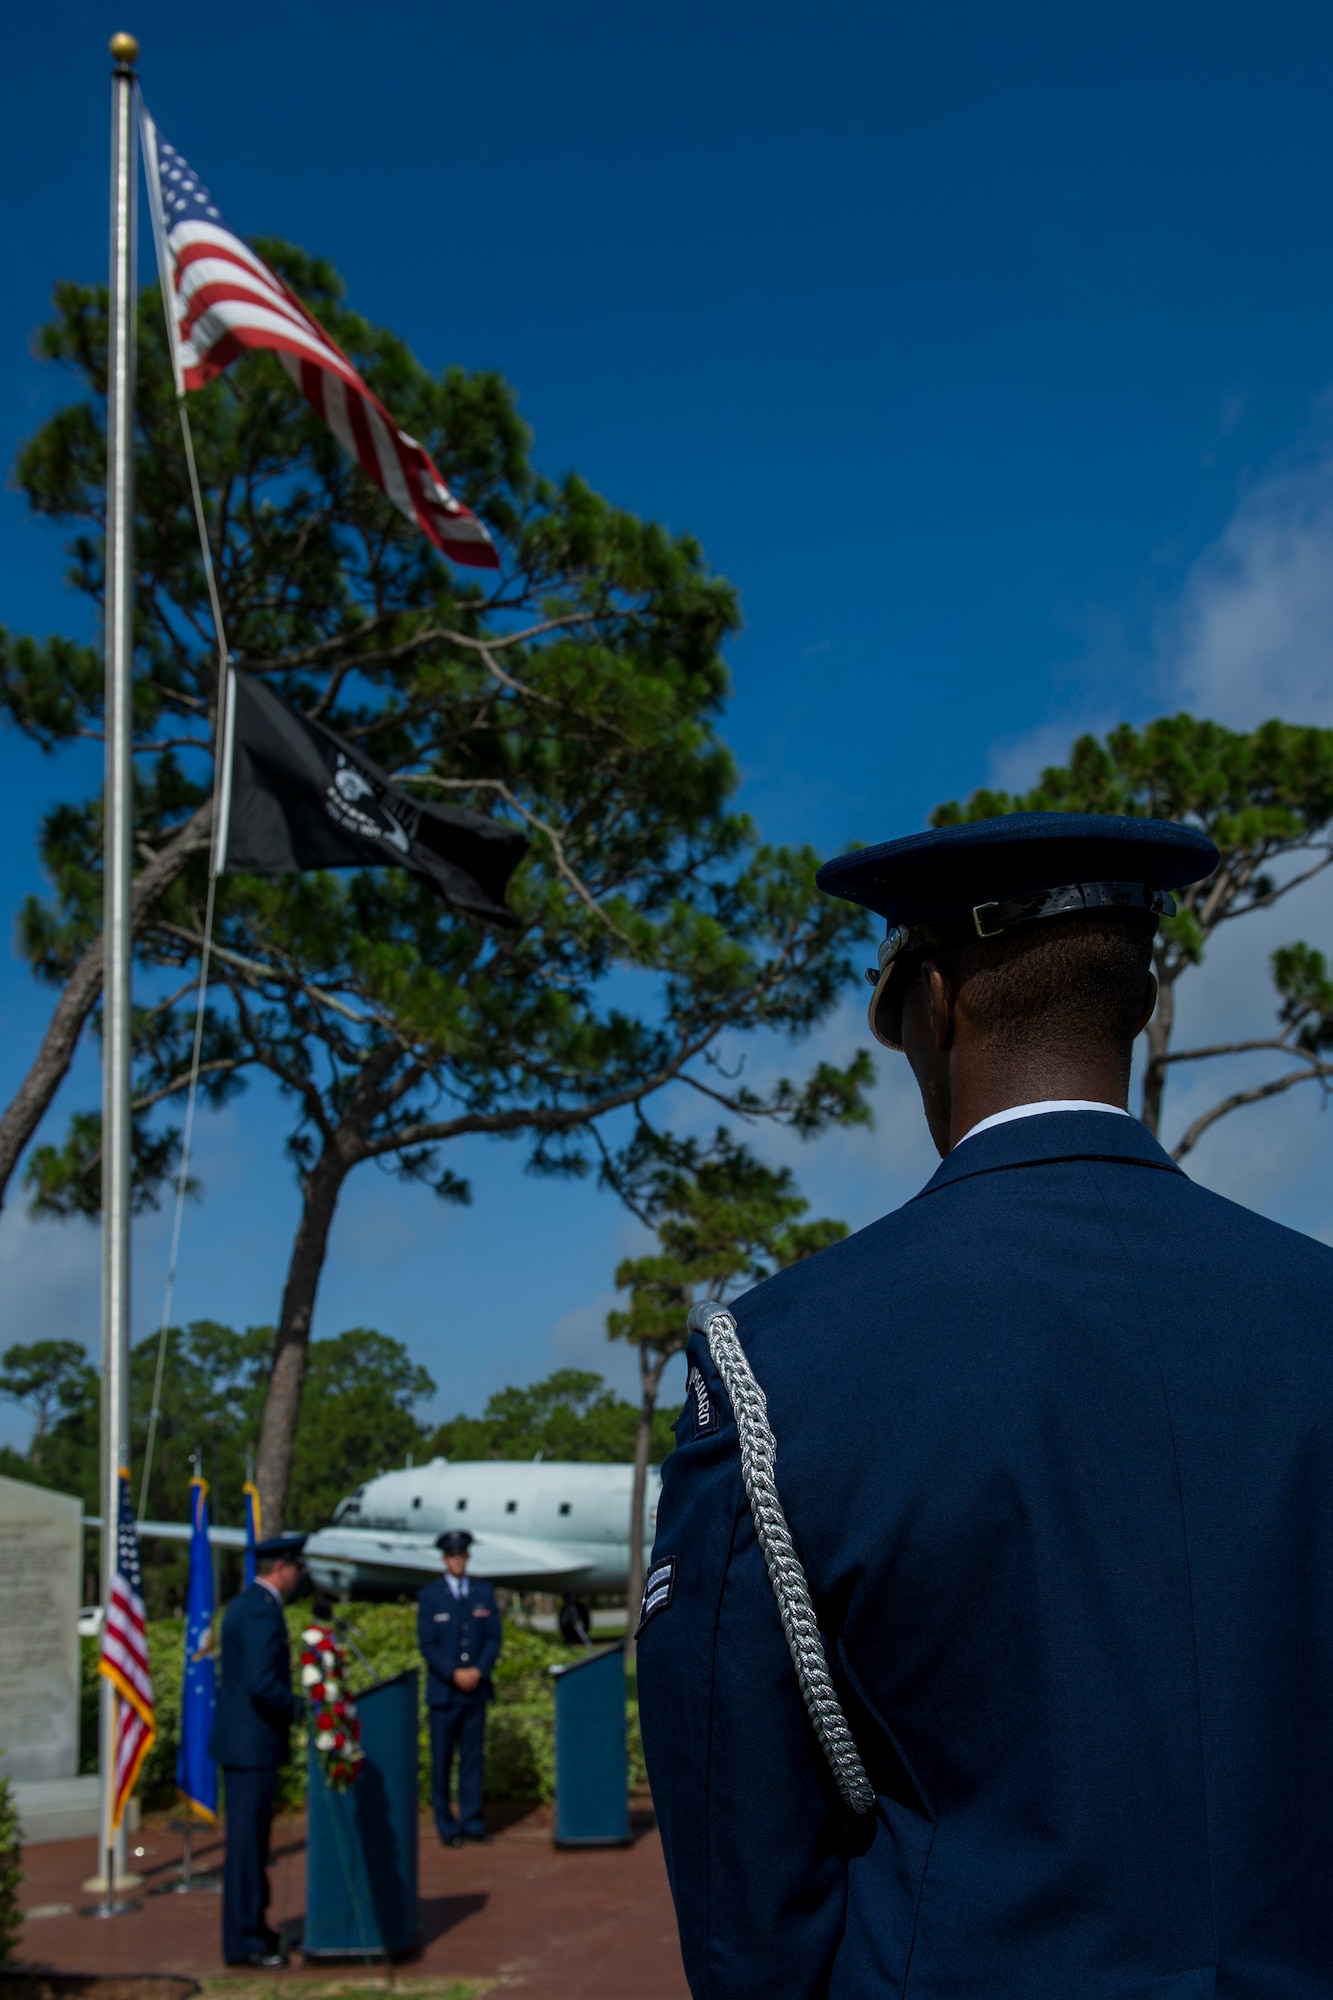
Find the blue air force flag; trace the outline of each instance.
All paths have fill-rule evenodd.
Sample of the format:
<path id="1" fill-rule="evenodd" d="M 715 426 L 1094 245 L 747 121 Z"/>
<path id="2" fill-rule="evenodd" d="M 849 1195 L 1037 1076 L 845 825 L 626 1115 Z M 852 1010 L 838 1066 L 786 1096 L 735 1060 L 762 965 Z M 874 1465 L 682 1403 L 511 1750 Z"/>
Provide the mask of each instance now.
<path id="1" fill-rule="evenodd" d="M 252 1480 L 246 1480 L 243 1489 L 244 1519 L 245 1523 L 244 1584 L 247 1589 L 255 1582 L 255 1549 L 257 1542 L 263 1538 L 260 1499 L 257 1487 Z"/>
<path id="2" fill-rule="evenodd" d="M 175 1780 L 181 1801 L 191 1816 L 214 1825 L 217 1819 L 218 1791 L 217 1767 L 208 1751 L 216 1703 L 216 1672 L 213 1625 L 214 1601 L 207 1482 L 197 1477 L 191 1480 L 191 1534 L 180 1739 Z"/>

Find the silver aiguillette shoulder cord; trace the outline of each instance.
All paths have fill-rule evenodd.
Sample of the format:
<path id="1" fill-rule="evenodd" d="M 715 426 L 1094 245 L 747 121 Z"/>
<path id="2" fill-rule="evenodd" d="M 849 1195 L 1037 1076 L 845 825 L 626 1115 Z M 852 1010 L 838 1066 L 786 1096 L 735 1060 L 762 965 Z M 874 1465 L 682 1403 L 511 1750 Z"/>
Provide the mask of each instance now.
<path id="1" fill-rule="evenodd" d="M 874 1794 L 830 1678 L 805 1573 L 796 1552 L 774 1479 L 776 1441 L 768 1417 L 766 1400 L 740 1343 L 733 1316 L 717 1303 L 705 1302 L 690 1308 L 689 1331 L 703 1333 L 730 1401 L 737 1426 L 742 1475 L 755 1528 L 806 1710 L 843 1799 L 857 1813 L 867 1813 L 874 1807 Z"/>

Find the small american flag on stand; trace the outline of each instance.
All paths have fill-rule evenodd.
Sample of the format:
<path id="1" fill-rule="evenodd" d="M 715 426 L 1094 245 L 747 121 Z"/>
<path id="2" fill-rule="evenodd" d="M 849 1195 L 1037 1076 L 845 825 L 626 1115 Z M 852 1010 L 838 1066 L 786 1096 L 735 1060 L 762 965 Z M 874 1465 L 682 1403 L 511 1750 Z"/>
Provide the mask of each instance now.
<path id="1" fill-rule="evenodd" d="M 452 496 L 424 447 L 399 429 L 348 359 L 277 274 L 228 226 L 206 187 L 179 153 L 160 138 L 147 109 L 141 109 L 144 158 L 163 290 L 172 331 L 178 394 L 203 386 L 246 349 L 271 349 L 336 438 L 404 516 L 457 564 L 498 568 L 498 557 L 489 535 L 475 515 Z"/>
<path id="2" fill-rule="evenodd" d="M 111 1827 L 118 1829 L 144 1759 L 155 1741 L 155 1711 L 146 1645 L 145 1618 L 137 1532 L 130 1494 L 128 1473 L 122 1471 L 119 1478 L 119 1503 L 115 1570 L 103 1621 L 99 1670 L 118 1691 Z"/>

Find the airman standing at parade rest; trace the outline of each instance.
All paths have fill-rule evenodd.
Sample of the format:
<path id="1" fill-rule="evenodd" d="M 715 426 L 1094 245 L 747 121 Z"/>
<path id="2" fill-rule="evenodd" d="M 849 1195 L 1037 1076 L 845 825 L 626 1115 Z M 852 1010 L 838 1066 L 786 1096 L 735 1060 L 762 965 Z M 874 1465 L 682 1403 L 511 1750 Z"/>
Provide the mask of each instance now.
<path id="1" fill-rule="evenodd" d="M 637 1649 L 642 1729 L 690 1986 L 697 2000 L 911 2000 L 1302 2000 L 1333 1993 L 1333 1250 L 1195 1186 L 1127 1108 L 1133 1043 L 1156 1003 L 1151 945 L 1174 889 L 1211 876 L 1220 858 L 1198 829 L 1150 820 L 1032 813 L 918 834 L 827 863 L 819 884 L 886 918 L 870 1015 L 876 1038 L 907 1056 L 942 1165 L 907 1205 L 721 1308 L 694 1308 L 687 1400 L 667 1462 Z"/>
<path id="2" fill-rule="evenodd" d="M 456 1529 L 437 1538 L 443 1561 L 443 1574 L 419 1592 L 417 1618 L 418 1643 L 428 1668 L 427 1697 L 430 1730 L 433 1812 L 440 1840 L 447 1846 L 460 1846 L 464 1840 L 488 1842 L 483 1812 L 485 1709 L 494 1696 L 491 1674 L 501 1649 L 502 1624 L 492 1584 L 466 1575 L 472 1534 Z M 451 1771 L 456 1753 L 458 1761 L 458 1811 L 455 1817 L 450 1795 Z"/>

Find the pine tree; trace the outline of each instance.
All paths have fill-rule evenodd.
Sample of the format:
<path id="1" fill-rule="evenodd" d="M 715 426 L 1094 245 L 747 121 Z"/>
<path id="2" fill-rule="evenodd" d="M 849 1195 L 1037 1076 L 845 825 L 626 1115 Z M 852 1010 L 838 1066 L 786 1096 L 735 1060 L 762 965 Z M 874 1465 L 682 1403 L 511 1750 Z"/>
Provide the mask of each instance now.
<path id="1" fill-rule="evenodd" d="M 692 1083 L 740 1115 L 784 1120 L 805 1131 L 863 1112 L 868 1057 L 759 1093 L 726 1084 L 716 1051 L 759 1029 L 799 1038 L 834 1006 L 863 931 L 859 914 L 816 894 L 813 855 L 765 847 L 732 802 L 737 773 L 717 728 L 729 683 L 720 647 L 739 622 L 735 592 L 709 573 L 696 543 L 614 509 L 574 474 L 555 484 L 536 473 L 512 394 L 496 375 L 428 375 L 398 339 L 347 310 L 331 267 L 272 241 L 261 246 L 496 538 L 503 564 L 496 578 L 452 572 L 341 451 L 269 354 L 248 355 L 189 403 L 231 653 L 295 707 L 326 722 L 425 799 L 459 802 L 527 829 L 532 848 L 510 891 L 519 929 L 500 933 L 450 911 L 417 879 L 389 870 L 220 883 L 205 1077 L 215 1096 L 264 1071 L 289 1102 L 301 1211 L 280 1309 L 257 1468 L 266 1525 L 284 1519 L 317 1289 L 346 1176 L 368 1160 L 455 1201 L 468 1194 L 446 1148 L 470 1134 L 525 1140 L 535 1173 L 584 1173 L 609 1151 L 600 1124 L 672 1083 Z M 189 989 L 201 949 L 217 669 L 157 298 L 141 302 L 136 453 L 138 949 L 159 997 L 141 1015 L 141 1169 L 150 1191 L 175 1157 L 154 1117 L 182 1086 Z M 35 969 L 60 989 L 49 1042 L 0 1127 L 0 1186 L 54 1090 L 100 987 L 100 814 L 96 799 L 48 815 L 43 842 L 54 891 L 25 909 L 21 939 Z M 46 423 L 19 456 L 17 480 L 38 513 L 72 526 L 73 582 L 101 604 L 106 295 L 63 284 L 41 350 L 73 371 L 84 393 Z M 0 647 L 0 697 L 16 725 L 50 747 L 101 731 L 101 671 L 95 653 L 56 639 Z M 62 1144 L 40 1150 L 32 1171 L 46 1212 L 94 1212 L 99 1198 L 97 1119 L 86 1113 Z"/>

